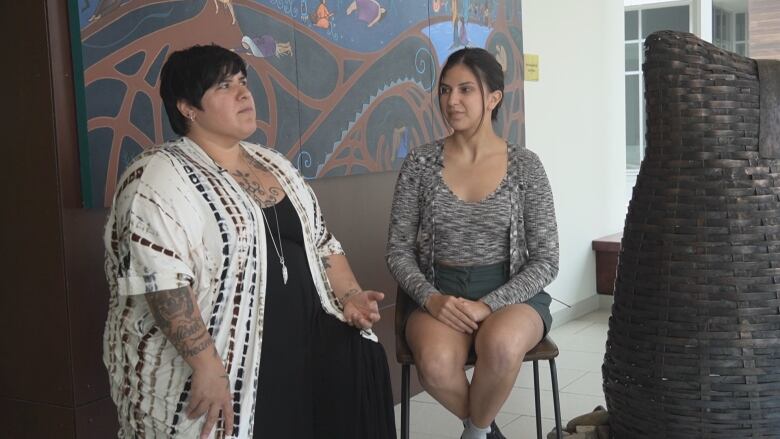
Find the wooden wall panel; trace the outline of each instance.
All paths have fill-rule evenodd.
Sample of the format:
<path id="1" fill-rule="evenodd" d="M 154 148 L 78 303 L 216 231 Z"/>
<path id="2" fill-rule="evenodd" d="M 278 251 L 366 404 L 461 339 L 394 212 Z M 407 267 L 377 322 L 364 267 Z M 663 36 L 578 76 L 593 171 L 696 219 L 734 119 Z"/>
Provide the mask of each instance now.
<path id="1" fill-rule="evenodd" d="M 318 197 L 325 219 L 330 230 L 342 244 L 352 267 L 355 272 L 362 287 L 386 292 L 385 306 L 393 306 L 396 285 L 386 267 L 384 257 L 390 210 L 397 172 L 385 172 L 357 176 L 317 179 L 310 182 Z"/>
<path id="2" fill-rule="evenodd" d="M 390 210 L 397 172 L 384 172 L 365 175 L 318 179 L 310 182 L 317 195 L 327 223 L 330 230 L 342 244 L 352 267 L 362 287 L 384 292 L 386 297 L 381 306 L 381 319 L 375 329 L 386 351 L 392 380 L 394 399 L 396 403 L 400 402 L 400 368 L 395 359 L 394 313 L 395 309 L 397 285 L 387 269 L 384 257 Z M 411 387 L 413 395 L 422 390 L 413 372 Z"/>
<path id="3" fill-rule="evenodd" d="M 73 410 L 64 407 L 27 401 L 0 398 L 0 417 L 3 421 L 0 437 L 12 439 L 75 439 L 75 425 L 73 419 Z M 87 438 L 107 438 L 107 436 L 83 436 Z"/>
<path id="4" fill-rule="evenodd" d="M 117 433 L 119 428 L 115 405 L 109 396 L 80 407 L 74 411 L 75 415 L 75 426 L 76 438 L 80 439 L 103 438 L 109 439 L 117 437 Z"/>
<path id="5" fill-rule="evenodd" d="M 56 160 L 57 156 L 49 55 L 46 1 L 29 2 L 2 2 L 0 27 L 6 32 L 4 55 L 9 62 L 0 71 L 0 82 L 6 85 L 3 95 L 4 166 L 0 174 L 0 196 L 5 206 L 0 221 L 0 276 L 2 280 L 0 331 L 4 335 L 0 348 L 0 396 L 6 406 L 29 401 L 67 406 L 72 403 L 72 372 L 70 366 L 64 274 L 59 188 Z"/>
<path id="6" fill-rule="evenodd" d="M 105 324 L 108 306 L 109 292 L 103 269 L 104 249 L 102 238 L 107 209 L 64 209 L 64 237 L 68 300 L 67 304 L 73 369 L 74 405 L 78 407 L 109 395 L 109 384 L 107 372 L 102 362 L 102 336 Z"/>
<path id="7" fill-rule="evenodd" d="M 780 1 L 774 0 L 749 0 L 748 6 L 749 26 L 749 54 L 751 58 L 780 59 Z"/>

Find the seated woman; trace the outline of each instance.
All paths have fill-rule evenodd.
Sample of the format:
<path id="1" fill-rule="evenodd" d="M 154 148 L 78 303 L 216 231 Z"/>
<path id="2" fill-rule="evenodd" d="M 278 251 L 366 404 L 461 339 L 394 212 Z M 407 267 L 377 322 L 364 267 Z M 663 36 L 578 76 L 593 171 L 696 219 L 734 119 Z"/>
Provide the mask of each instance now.
<path id="1" fill-rule="evenodd" d="M 160 91 L 172 128 L 183 138 L 145 151 L 128 168 L 119 181 L 105 232 L 106 272 L 111 291 L 109 315 L 104 336 L 104 360 L 110 376 L 112 396 L 118 409 L 121 438 L 377 438 L 395 438 L 394 415 L 385 354 L 370 328 L 379 318 L 377 303 L 384 294 L 361 289 L 337 240 L 328 232 L 314 193 L 291 163 L 274 150 L 241 141 L 256 131 L 255 105 L 247 84 L 245 63 L 236 53 L 214 45 L 196 46 L 172 53 L 162 69 Z"/>
<path id="2" fill-rule="evenodd" d="M 503 437 L 492 422 L 510 393 L 526 352 L 533 348 L 549 330 L 552 320 L 549 309 L 551 298 L 544 290 L 558 272 L 558 237 L 550 185 L 538 156 L 521 146 L 507 143 L 496 134 L 490 121 L 496 119 L 503 95 L 503 71 L 494 57 L 484 49 L 465 48 L 451 54 L 441 72 L 438 91 L 440 110 L 453 133 L 444 139 L 413 149 L 402 166 L 394 194 L 386 258 L 389 268 L 399 284 L 420 305 L 407 319 L 406 334 L 424 389 L 464 422 L 463 438 Z M 471 384 L 467 379 L 463 367 L 472 347 L 478 355 Z"/>

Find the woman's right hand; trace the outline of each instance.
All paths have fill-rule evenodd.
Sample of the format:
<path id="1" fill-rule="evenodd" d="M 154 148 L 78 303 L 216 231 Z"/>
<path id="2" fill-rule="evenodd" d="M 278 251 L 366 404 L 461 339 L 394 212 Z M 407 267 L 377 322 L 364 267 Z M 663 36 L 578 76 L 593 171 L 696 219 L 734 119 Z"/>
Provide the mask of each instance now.
<path id="1" fill-rule="evenodd" d="M 478 324 L 461 310 L 458 304 L 460 299 L 454 296 L 443 294 L 432 294 L 425 303 L 425 309 L 434 317 L 459 332 L 471 334 L 478 329 Z"/>
<path id="2" fill-rule="evenodd" d="M 208 438 L 221 412 L 224 422 L 224 430 L 227 436 L 232 435 L 234 414 L 233 409 L 233 402 L 230 392 L 229 378 L 220 360 L 216 361 L 193 370 L 192 381 L 189 403 L 185 412 L 190 419 L 197 419 L 206 414 L 206 420 L 201 432 L 200 439 Z"/>

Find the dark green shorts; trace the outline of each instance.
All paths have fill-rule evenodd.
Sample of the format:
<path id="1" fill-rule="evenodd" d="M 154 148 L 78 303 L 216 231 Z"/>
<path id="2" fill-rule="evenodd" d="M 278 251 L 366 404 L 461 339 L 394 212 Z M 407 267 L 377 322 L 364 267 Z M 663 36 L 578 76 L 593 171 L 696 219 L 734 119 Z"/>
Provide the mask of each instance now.
<path id="1" fill-rule="evenodd" d="M 504 284 L 509 280 L 509 270 L 508 263 L 503 262 L 495 264 L 480 266 L 470 266 L 466 267 L 435 265 L 435 287 L 442 293 L 477 301 Z M 544 335 L 547 334 L 552 324 L 552 317 L 550 312 L 551 296 L 543 290 L 523 303 L 532 307 L 540 316 L 544 325 Z"/>

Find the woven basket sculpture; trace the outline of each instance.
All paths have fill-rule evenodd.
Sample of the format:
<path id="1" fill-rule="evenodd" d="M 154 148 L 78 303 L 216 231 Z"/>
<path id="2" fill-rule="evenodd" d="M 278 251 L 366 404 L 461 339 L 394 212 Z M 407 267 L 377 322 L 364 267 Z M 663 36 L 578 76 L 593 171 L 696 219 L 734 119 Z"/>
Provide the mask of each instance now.
<path id="1" fill-rule="evenodd" d="M 757 61 L 724 51 L 689 34 L 666 31 L 653 34 L 646 39 L 644 69 L 648 123 L 646 156 L 642 164 L 626 219 L 603 371 L 605 396 L 609 408 L 612 437 L 619 439 L 650 438 L 780 438 L 780 174 L 780 131 L 778 98 L 780 70 L 777 61 Z"/>

